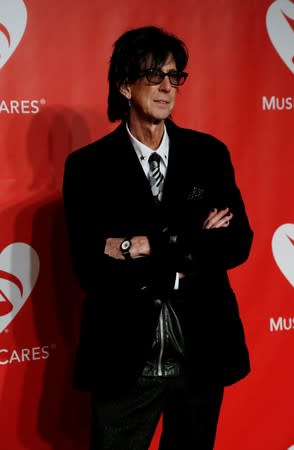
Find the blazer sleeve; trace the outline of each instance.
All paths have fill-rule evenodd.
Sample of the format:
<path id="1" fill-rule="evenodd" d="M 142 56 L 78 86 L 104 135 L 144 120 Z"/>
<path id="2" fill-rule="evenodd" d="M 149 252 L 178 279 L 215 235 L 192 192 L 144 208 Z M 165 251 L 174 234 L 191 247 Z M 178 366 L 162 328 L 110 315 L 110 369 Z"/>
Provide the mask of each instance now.
<path id="1" fill-rule="evenodd" d="M 226 270 L 231 269 L 245 262 L 248 258 L 252 243 L 253 237 L 253 232 L 250 225 L 241 193 L 236 183 L 234 170 L 229 152 L 226 146 L 218 141 L 217 149 L 214 153 L 209 164 L 209 169 L 206 170 L 209 187 L 209 197 L 206 204 L 205 213 L 201 219 L 200 224 L 196 226 L 188 220 L 184 229 L 180 230 L 175 243 L 169 244 L 174 247 L 174 253 L 178 261 L 179 270 L 188 271 L 193 271 L 205 268 L 209 270 L 220 269 Z M 201 227 L 209 212 L 213 208 L 222 209 L 228 207 L 233 214 L 233 216 L 227 228 L 204 229 Z"/>
<path id="2" fill-rule="evenodd" d="M 109 234 L 107 223 L 107 218 L 109 214 L 109 208 L 115 208 L 115 205 L 109 204 L 109 199 L 105 192 L 105 187 L 103 177 L 97 175 L 97 165 L 105 163 L 100 161 L 98 163 L 91 155 L 93 148 L 75 152 L 68 156 L 65 162 L 62 192 L 66 224 L 68 233 L 70 250 L 74 272 L 81 287 L 85 292 L 100 292 L 104 290 L 117 289 L 121 286 L 127 287 L 132 285 L 133 289 L 140 289 L 142 282 L 142 272 L 144 275 L 146 262 L 142 259 L 126 261 L 114 259 L 104 253 L 106 239 Z"/>
<path id="3" fill-rule="evenodd" d="M 80 158 L 79 153 L 74 152 L 68 156 L 65 162 L 62 191 L 66 224 L 68 233 L 71 254 L 74 271 L 81 286 L 84 290 L 92 289 L 101 265 L 100 256 L 103 252 L 104 244 L 101 234 L 97 228 L 99 222 L 96 218 L 100 207 L 99 202 L 93 203 L 93 185 L 91 167 L 84 164 L 84 158 Z"/>

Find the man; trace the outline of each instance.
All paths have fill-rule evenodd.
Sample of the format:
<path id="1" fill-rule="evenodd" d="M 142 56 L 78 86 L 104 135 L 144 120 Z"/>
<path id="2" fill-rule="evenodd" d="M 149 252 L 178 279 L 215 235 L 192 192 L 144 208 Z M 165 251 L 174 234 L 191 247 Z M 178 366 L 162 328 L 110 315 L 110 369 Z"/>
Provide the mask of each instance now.
<path id="1" fill-rule="evenodd" d="M 64 202 L 74 267 L 80 283 L 86 294 L 75 376 L 77 388 L 92 391 L 93 415 L 91 450 L 147 450 L 161 414 L 164 419 L 160 450 L 213 450 L 224 387 L 244 378 L 250 371 L 248 354 L 236 301 L 226 271 L 243 263 L 248 257 L 252 240 L 252 234 L 226 145 L 210 135 L 178 127 L 171 119 L 178 89 L 189 75 L 184 71 L 188 60 L 187 50 L 182 40 L 156 27 L 150 26 L 127 31 L 115 42 L 109 69 L 108 118 L 112 121 L 122 121 L 114 131 L 84 148 L 72 153 L 66 161 L 64 179 Z"/>

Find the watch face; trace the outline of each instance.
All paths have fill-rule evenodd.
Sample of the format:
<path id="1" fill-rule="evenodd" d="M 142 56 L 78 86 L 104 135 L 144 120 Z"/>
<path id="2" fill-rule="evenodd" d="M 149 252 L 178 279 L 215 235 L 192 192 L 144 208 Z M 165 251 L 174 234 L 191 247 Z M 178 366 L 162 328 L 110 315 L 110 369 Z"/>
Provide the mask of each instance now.
<path id="1" fill-rule="evenodd" d="M 121 249 L 122 251 L 126 251 L 130 249 L 131 245 L 131 244 L 130 240 L 126 240 L 128 239 L 124 240 L 121 244 Z"/>

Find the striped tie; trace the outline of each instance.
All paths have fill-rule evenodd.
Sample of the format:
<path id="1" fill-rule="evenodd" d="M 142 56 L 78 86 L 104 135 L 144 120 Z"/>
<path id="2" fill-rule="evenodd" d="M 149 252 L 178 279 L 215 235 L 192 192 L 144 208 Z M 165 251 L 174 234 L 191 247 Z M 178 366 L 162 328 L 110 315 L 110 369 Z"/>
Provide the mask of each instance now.
<path id="1" fill-rule="evenodd" d="M 161 158 L 159 154 L 158 154 L 154 151 L 150 156 L 148 161 L 150 170 L 149 171 L 148 177 L 150 184 L 153 196 L 157 202 L 160 202 L 162 198 L 162 194 L 163 188 L 164 177 L 160 170 L 160 162 Z"/>

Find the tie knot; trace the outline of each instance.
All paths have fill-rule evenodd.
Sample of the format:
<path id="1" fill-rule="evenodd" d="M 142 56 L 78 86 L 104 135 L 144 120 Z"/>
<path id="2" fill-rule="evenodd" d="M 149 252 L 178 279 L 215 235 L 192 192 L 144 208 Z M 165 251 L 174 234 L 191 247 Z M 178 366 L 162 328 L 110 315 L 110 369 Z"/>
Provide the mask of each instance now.
<path id="1" fill-rule="evenodd" d="M 160 160 L 161 158 L 159 154 L 155 152 L 153 152 L 148 159 L 151 170 L 153 170 L 158 167 L 160 166 Z"/>

